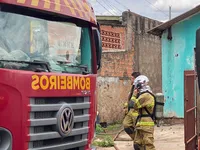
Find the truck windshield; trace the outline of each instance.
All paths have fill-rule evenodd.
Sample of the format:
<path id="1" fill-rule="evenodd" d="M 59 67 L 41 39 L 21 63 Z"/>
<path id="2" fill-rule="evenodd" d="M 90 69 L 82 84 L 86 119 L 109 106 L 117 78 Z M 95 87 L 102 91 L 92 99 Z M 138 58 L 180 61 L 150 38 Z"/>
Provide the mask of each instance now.
<path id="1" fill-rule="evenodd" d="M 57 22 L 45 20 L 27 16 L 16 14 L 4 12 L 0 12 L 0 67 L 5 68 L 23 70 L 32 70 L 30 67 L 30 63 L 21 63 L 22 62 L 46 62 L 50 65 L 51 71 L 59 72 L 80 73 L 84 69 L 90 72 L 91 70 L 91 50 L 89 32 L 88 28 L 79 27 L 72 23 L 62 22 Z M 16 63 L 19 61 L 20 63 Z"/>

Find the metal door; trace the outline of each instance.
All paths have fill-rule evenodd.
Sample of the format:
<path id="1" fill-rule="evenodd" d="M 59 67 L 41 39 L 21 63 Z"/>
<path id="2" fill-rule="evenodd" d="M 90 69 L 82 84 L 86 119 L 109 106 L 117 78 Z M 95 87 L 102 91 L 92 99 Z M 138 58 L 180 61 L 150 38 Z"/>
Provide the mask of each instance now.
<path id="1" fill-rule="evenodd" d="M 196 87 L 195 84 L 196 76 L 195 71 L 191 70 L 189 70 L 184 72 L 184 118 L 185 142 L 185 150 L 196 150 L 197 148 L 197 142 L 196 125 L 196 111 L 197 107 L 195 97 L 195 91 Z"/>

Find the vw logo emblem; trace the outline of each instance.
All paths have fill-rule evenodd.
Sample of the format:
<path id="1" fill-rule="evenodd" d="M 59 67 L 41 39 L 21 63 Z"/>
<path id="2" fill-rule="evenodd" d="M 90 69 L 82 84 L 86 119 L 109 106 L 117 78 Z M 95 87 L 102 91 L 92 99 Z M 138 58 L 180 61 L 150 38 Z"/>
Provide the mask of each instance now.
<path id="1" fill-rule="evenodd" d="M 57 125 L 58 131 L 59 132 L 61 136 L 65 136 L 69 135 L 73 127 L 74 123 L 74 113 L 72 109 L 69 105 L 63 105 L 59 111 L 57 115 L 57 119 L 58 121 Z"/>

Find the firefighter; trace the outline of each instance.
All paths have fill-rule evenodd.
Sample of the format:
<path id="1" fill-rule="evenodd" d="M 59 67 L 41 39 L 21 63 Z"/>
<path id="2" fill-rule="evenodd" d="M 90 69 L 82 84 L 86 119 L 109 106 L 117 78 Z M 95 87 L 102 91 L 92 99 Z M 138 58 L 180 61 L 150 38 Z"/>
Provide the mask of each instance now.
<path id="1" fill-rule="evenodd" d="M 124 104 L 124 109 L 126 109 L 126 111 L 125 115 L 126 115 L 123 122 L 124 129 L 126 133 L 130 136 L 133 141 L 135 136 L 134 132 L 135 122 L 137 118 L 138 114 L 138 112 L 132 108 L 130 108 L 132 104 L 130 103 L 132 103 L 131 98 L 133 94 L 134 87 L 134 83 L 133 85 L 135 78 L 136 78 L 141 74 L 138 72 L 133 72 L 131 75 L 131 85 L 132 85 L 130 93 L 129 91 L 128 102 Z M 127 109 L 128 107 L 128 111 Z"/>
<path id="2" fill-rule="evenodd" d="M 130 99 L 133 101 L 134 105 L 134 109 L 138 110 L 139 114 L 139 115 L 136 122 L 136 130 L 134 142 L 134 149 L 137 150 L 155 150 L 154 141 L 154 121 L 153 116 L 155 104 L 155 100 L 151 90 L 149 86 L 148 85 L 149 80 L 146 76 L 142 75 L 138 77 L 137 77 L 134 82 L 135 88 L 133 95 L 134 96 Z"/>

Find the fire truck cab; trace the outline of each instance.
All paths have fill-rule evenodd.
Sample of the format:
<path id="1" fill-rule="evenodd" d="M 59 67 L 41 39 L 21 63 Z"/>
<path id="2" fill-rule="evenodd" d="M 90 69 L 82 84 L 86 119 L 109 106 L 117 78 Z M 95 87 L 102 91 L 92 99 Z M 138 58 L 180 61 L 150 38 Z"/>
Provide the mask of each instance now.
<path id="1" fill-rule="evenodd" d="M 93 9 L 89 3 L 85 0 L 0 0 L 0 149 L 5 150 L 89 150 L 94 133 L 95 128 L 96 106 L 96 85 L 97 71 L 100 67 L 101 61 L 101 41 L 99 27 L 96 21 Z"/>

